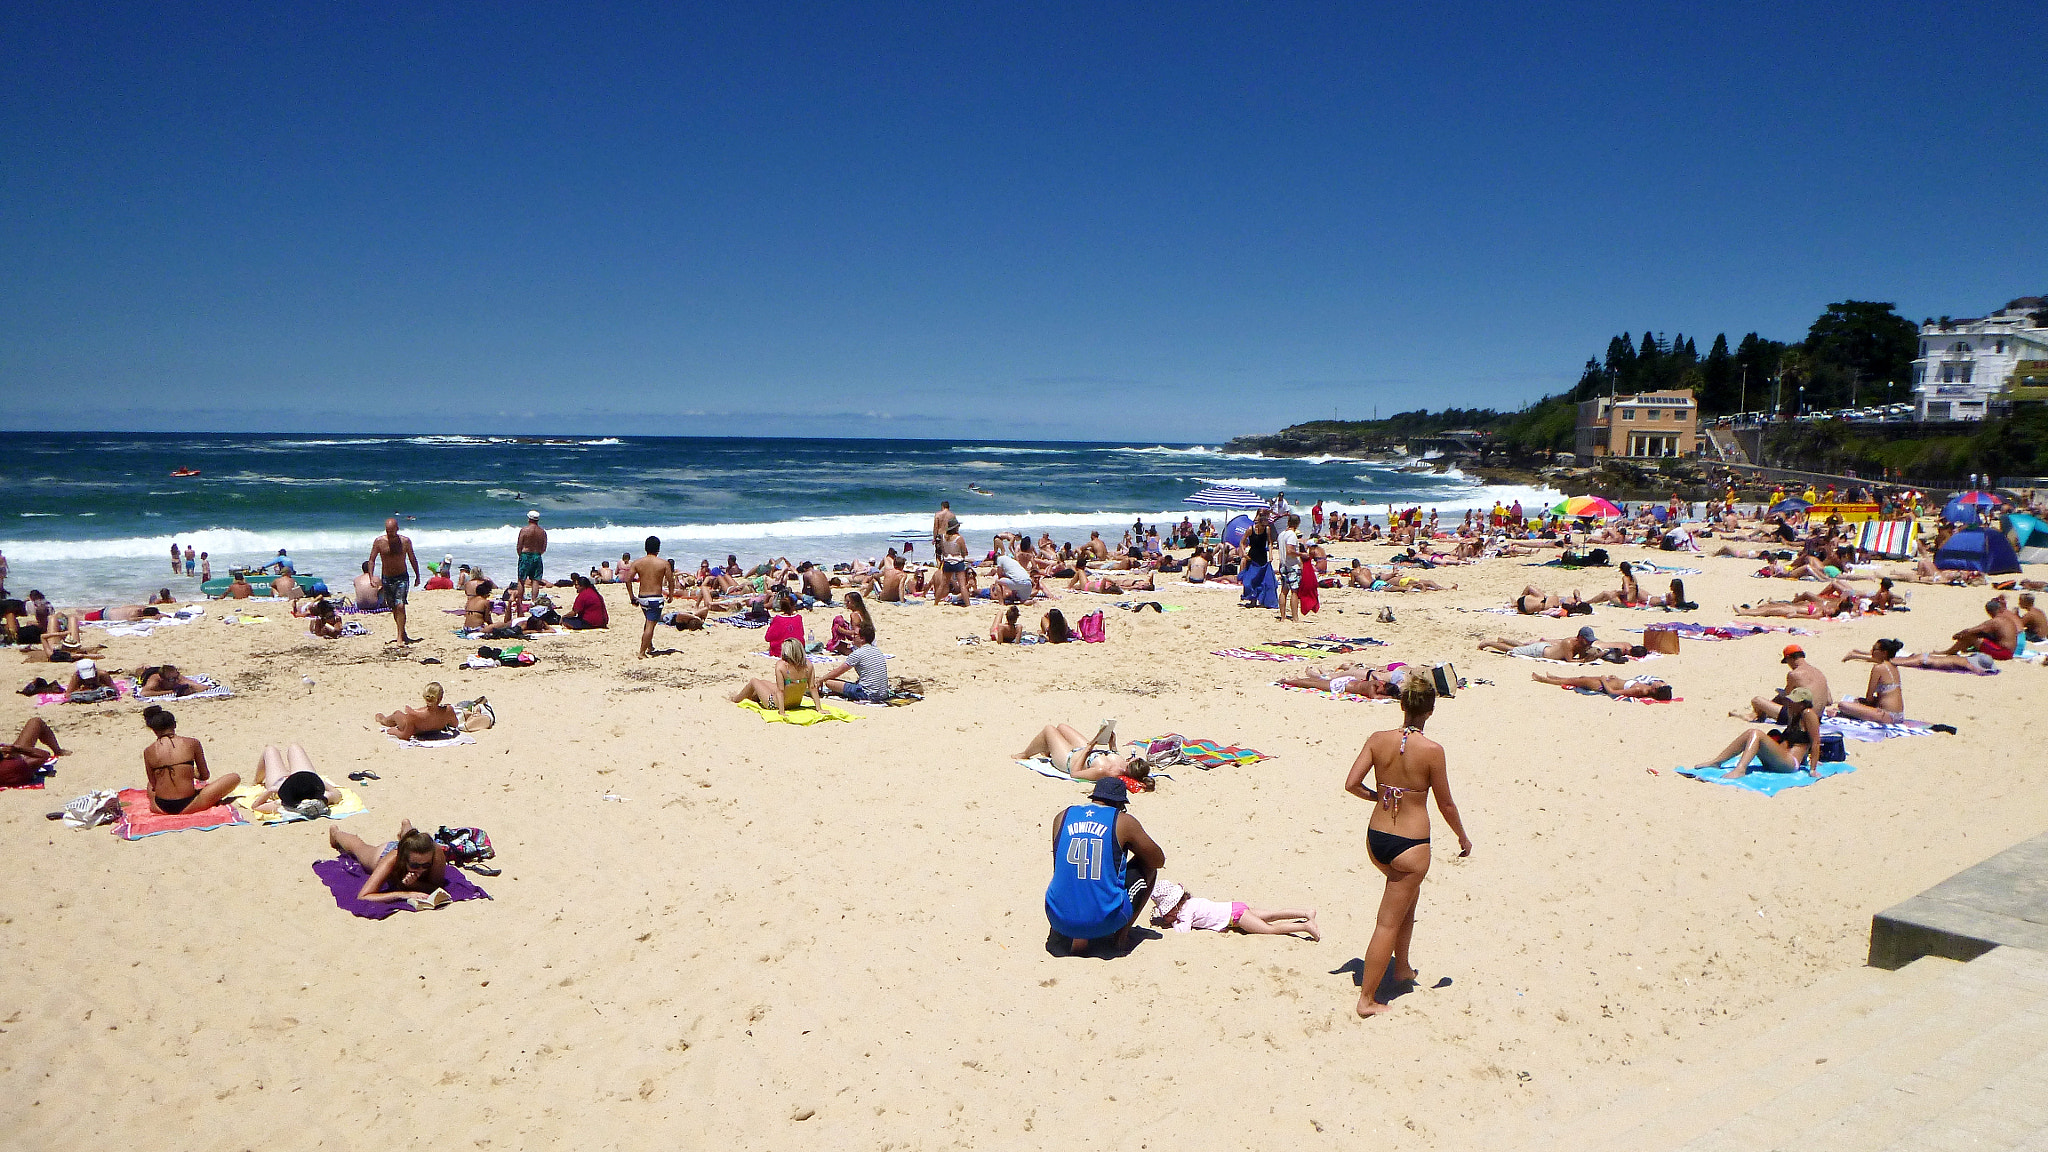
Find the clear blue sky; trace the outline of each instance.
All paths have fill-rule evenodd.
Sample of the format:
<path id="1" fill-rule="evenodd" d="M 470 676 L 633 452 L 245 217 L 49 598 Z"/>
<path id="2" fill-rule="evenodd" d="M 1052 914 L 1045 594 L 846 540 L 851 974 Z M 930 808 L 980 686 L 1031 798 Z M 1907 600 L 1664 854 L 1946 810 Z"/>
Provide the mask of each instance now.
<path id="1" fill-rule="evenodd" d="M 1975 315 L 2048 286 L 2048 5 L 1994 0 L 1980 5 L 1552 5 L 819 3 L 718 5 L 12 5 L 0 36 L 0 426 L 49 427 L 1062 437 L 1207 441 L 1314 417 L 1446 404 L 1513 406 L 1563 386 L 1620 329 L 1797 338 L 1828 301 L 1894 299 L 1906 315 Z"/>

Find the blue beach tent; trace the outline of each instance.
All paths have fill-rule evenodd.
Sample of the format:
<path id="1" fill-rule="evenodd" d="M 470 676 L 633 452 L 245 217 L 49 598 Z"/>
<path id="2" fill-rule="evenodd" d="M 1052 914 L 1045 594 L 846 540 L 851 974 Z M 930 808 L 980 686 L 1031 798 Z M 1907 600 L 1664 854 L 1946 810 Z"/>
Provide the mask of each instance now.
<path id="1" fill-rule="evenodd" d="M 1936 568 L 1947 570 L 1973 570 L 1992 575 L 2018 573 L 2021 568 L 2011 543 L 2000 533 L 1980 526 L 1957 530 L 1935 555 Z"/>
<path id="2" fill-rule="evenodd" d="M 2048 563 L 2048 523 L 2029 514 L 2021 513 L 2010 513 L 2007 520 L 2017 551 L 2017 557 L 2023 563 Z"/>
<path id="3" fill-rule="evenodd" d="M 1252 517 L 1240 515 L 1231 519 L 1225 527 L 1222 536 L 1224 542 L 1234 547 L 1241 543 L 1246 533 L 1252 525 Z"/>

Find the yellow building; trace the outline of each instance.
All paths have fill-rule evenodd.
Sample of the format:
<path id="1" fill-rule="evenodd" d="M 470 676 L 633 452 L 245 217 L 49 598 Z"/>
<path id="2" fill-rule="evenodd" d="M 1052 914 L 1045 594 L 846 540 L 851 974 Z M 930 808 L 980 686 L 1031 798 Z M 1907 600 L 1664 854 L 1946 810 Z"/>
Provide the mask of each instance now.
<path id="1" fill-rule="evenodd" d="M 1578 457 L 1618 456 L 1658 458 L 1691 455 L 1698 451 L 1698 413 L 1693 391 L 1667 390 L 1589 400 L 1579 403 L 1574 452 Z"/>

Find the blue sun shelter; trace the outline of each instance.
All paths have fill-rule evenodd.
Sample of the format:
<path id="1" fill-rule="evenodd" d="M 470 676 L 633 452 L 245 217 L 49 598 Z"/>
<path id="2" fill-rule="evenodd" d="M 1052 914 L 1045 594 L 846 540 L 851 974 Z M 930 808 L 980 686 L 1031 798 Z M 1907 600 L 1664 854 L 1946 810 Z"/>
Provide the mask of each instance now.
<path id="1" fill-rule="evenodd" d="M 1983 527 L 1958 529 L 1936 553 L 1936 568 L 1947 570 L 1974 570 L 1990 575 L 2020 573 L 2021 567 L 2013 547 L 2003 534 Z"/>

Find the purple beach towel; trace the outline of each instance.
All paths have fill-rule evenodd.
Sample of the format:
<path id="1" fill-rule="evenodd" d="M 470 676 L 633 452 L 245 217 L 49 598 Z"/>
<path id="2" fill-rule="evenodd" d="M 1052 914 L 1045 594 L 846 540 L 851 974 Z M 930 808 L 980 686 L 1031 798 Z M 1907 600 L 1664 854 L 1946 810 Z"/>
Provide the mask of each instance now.
<path id="1" fill-rule="evenodd" d="M 406 905 L 398 902 L 376 902 L 359 899 L 357 895 L 369 873 L 354 856 L 343 855 L 332 859 L 315 862 L 311 867 L 330 891 L 339 907 L 357 916 L 372 919 L 381 919 L 400 911 L 411 911 Z M 459 870 L 451 866 L 447 869 L 444 887 L 454 901 L 490 898 L 486 892 L 474 884 Z"/>

